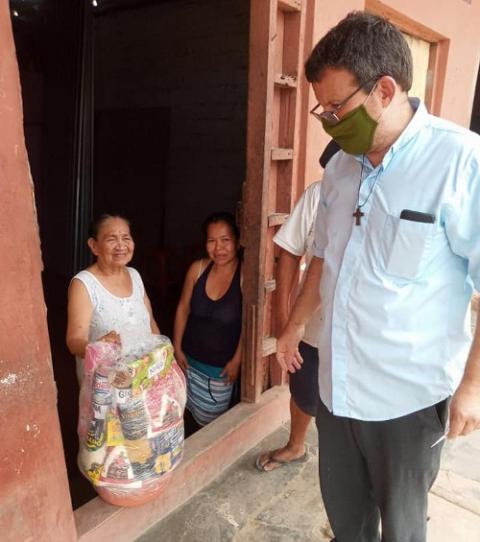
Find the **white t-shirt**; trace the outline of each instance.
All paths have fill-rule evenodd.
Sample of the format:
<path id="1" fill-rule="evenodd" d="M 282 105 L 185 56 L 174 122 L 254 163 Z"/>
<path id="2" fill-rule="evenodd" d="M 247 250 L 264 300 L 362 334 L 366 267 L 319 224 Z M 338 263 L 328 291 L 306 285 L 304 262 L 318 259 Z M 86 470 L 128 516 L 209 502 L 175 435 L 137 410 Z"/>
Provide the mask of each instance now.
<path id="1" fill-rule="evenodd" d="M 285 250 L 296 256 L 301 256 L 306 255 L 307 268 L 310 263 L 312 256 L 312 247 L 314 239 L 314 228 L 321 190 L 321 182 L 315 182 L 306 189 L 294 208 L 293 211 L 274 237 L 274 242 Z M 318 332 L 320 325 L 320 312 L 318 309 L 312 316 L 307 324 L 303 341 L 316 348 L 318 344 Z"/>

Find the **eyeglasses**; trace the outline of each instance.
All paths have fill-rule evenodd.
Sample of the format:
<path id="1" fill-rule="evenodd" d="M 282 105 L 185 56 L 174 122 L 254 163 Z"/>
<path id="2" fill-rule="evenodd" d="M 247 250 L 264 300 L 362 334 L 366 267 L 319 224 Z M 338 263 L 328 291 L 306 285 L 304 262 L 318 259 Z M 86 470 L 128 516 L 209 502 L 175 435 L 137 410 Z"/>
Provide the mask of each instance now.
<path id="1" fill-rule="evenodd" d="M 317 112 L 316 110 L 322 106 L 318 103 L 310 112 L 315 118 L 321 121 L 324 121 L 328 124 L 333 126 L 339 123 L 340 119 L 337 114 L 346 104 L 353 97 L 362 89 L 364 85 L 362 84 L 351 94 L 346 98 L 332 110 L 326 111 Z"/>

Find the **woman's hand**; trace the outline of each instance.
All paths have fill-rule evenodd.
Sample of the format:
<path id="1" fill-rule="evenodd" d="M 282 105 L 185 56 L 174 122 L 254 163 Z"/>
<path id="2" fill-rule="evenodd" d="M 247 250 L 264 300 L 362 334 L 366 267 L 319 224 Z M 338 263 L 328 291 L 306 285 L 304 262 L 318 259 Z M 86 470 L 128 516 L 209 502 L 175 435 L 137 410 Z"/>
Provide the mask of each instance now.
<path id="1" fill-rule="evenodd" d="M 115 331 L 113 330 L 108 333 L 100 338 L 99 340 L 101 341 L 114 343 L 120 345 L 121 345 L 121 338 L 119 334 Z"/>
<path id="2" fill-rule="evenodd" d="M 221 374 L 222 377 L 225 377 L 228 383 L 233 384 L 237 379 L 239 374 L 240 368 L 240 360 L 235 360 L 231 359 L 225 366 Z"/>
<path id="3" fill-rule="evenodd" d="M 186 356 L 182 350 L 178 348 L 174 348 L 175 359 L 184 373 L 186 373 L 188 366 L 188 361 Z"/>
<path id="4" fill-rule="evenodd" d="M 181 347 L 183 340 L 185 330 L 190 312 L 190 305 L 193 289 L 198 273 L 199 266 L 201 265 L 202 259 L 193 263 L 188 270 L 184 283 L 180 299 L 177 308 L 175 316 L 173 341 L 176 360 L 183 371 L 186 373 L 188 366 L 188 361 Z"/>

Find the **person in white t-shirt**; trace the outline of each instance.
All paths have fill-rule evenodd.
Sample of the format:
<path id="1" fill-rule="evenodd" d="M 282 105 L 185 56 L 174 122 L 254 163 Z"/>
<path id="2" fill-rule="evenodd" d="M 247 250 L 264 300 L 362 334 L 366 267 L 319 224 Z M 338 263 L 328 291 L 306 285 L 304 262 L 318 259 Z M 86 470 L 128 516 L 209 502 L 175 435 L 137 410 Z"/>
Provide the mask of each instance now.
<path id="1" fill-rule="evenodd" d="M 311 419 L 316 413 L 319 395 L 318 388 L 318 365 L 317 334 L 320 315 L 317 313 L 312 315 L 299 348 L 304 361 L 301 369 L 290 374 L 289 382 L 291 394 L 290 408 L 291 426 L 289 441 L 283 448 L 263 453 L 256 459 L 256 467 L 263 472 L 267 472 L 296 461 L 305 461 L 307 457 L 307 449 L 305 443 L 306 432 Z M 277 271 L 276 306 L 278 335 L 282 332 L 288 320 L 290 309 L 298 282 L 297 278 L 302 257 L 306 256 L 306 267 L 310 264 L 312 247 L 314 238 L 314 227 L 320 199 L 321 185 L 319 181 L 309 186 L 300 198 L 288 219 L 275 236 L 274 241 L 281 249 Z M 324 149 L 319 159 L 320 167 L 325 168 L 330 159 L 341 147 L 332 139 Z"/>
<path id="2" fill-rule="evenodd" d="M 309 423 L 316 414 L 318 399 L 318 363 L 317 336 L 319 325 L 319 310 L 310 319 L 299 349 L 303 362 L 301 369 L 289 375 L 291 427 L 289 441 L 283 448 L 262 453 L 256 460 L 256 466 L 261 471 L 268 472 L 289 463 L 305 461 L 308 455 L 305 439 Z M 315 182 L 306 189 L 287 220 L 274 237 L 274 241 L 281 249 L 276 280 L 276 300 L 277 332 L 281 332 L 287 323 L 291 304 L 296 291 L 298 273 L 302 257 L 306 256 L 306 266 L 310 263 L 314 233 L 313 233 L 321 190 L 321 182 Z"/>

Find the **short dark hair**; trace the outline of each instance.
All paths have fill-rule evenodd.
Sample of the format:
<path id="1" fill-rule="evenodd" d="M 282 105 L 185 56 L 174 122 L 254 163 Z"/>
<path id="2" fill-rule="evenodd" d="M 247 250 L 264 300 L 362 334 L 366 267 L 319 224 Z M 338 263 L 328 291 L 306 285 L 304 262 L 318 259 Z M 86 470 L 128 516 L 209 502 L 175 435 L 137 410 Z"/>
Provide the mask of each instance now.
<path id="1" fill-rule="evenodd" d="M 403 91 L 409 91 L 412 85 L 412 57 L 410 49 L 401 32 L 385 18 L 365 12 L 355 11 L 350 13 L 333 28 L 317 43 L 306 62 L 305 69 L 307 80 L 311 83 L 320 81 L 326 68 L 342 68 L 351 72 L 366 91 L 370 91 L 377 80 L 384 75 L 392 76 Z"/>
<path id="2" fill-rule="evenodd" d="M 228 212 L 216 212 L 207 216 L 202 225 L 202 230 L 206 240 L 207 236 L 208 228 L 211 224 L 222 222 L 226 223 L 230 228 L 232 233 L 238 242 L 240 234 L 234 215 Z"/>
<path id="3" fill-rule="evenodd" d="M 127 223 L 130 229 L 130 221 L 126 218 L 118 214 L 103 213 L 94 219 L 90 224 L 88 230 L 88 237 L 97 240 L 98 235 L 99 231 L 104 223 L 108 220 L 113 218 L 116 219 L 120 219 Z"/>

